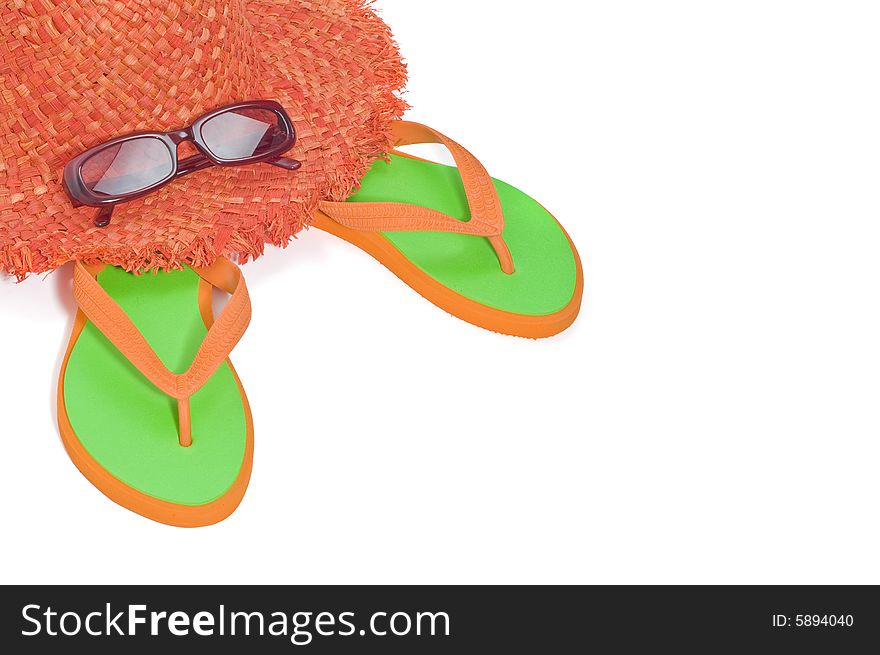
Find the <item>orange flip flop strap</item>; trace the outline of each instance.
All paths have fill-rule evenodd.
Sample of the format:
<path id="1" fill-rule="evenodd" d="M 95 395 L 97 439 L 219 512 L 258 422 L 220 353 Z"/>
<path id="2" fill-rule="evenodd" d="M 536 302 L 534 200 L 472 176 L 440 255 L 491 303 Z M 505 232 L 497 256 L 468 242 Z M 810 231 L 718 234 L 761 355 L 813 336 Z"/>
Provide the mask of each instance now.
<path id="1" fill-rule="evenodd" d="M 79 261 L 74 270 L 74 296 L 82 312 L 146 378 L 165 393 L 181 401 L 185 401 L 206 383 L 227 358 L 246 330 L 251 318 L 251 304 L 244 280 L 239 268 L 224 258 L 209 267 L 194 270 L 207 282 L 231 294 L 229 302 L 208 332 L 188 370 L 182 374 L 175 374 L 167 368 L 123 310 L 106 292 L 97 281 L 96 274 Z"/>
<path id="2" fill-rule="evenodd" d="M 470 220 L 466 222 L 432 209 L 411 204 L 387 202 L 321 202 L 320 211 L 347 228 L 365 231 L 432 231 L 457 233 L 488 238 L 496 252 L 505 273 L 514 273 L 512 257 L 501 235 L 504 229 L 504 219 L 501 203 L 491 177 L 481 163 L 465 148 L 439 132 L 422 124 L 404 121 L 397 121 L 391 124 L 396 146 L 400 146 L 424 143 L 438 143 L 444 145 L 451 153 L 459 170 L 470 210 Z"/>

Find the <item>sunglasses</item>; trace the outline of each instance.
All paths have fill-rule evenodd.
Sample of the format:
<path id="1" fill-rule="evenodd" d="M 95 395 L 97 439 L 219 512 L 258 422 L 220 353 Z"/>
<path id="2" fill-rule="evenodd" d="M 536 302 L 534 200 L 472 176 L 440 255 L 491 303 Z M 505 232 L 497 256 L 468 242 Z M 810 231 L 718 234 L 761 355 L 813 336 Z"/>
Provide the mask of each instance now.
<path id="1" fill-rule="evenodd" d="M 296 134 L 291 119 L 282 106 L 274 100 L 242 102 L 222 107 L 202 116 L 189 127 L 168 132 L 142 132 L 113 139 L 87 150 L 70 161 L 64 168 L 63 185 L 74 207 L 89 206 L 100 208 L 93 222 L 98 228 L 109 225 L 115 205 L 142 197 L 185 175 L 214 166 L 237 166 L 263 162 L 292 171 L 301 168 L 301 162 L 281 156 L 295 146 Z M 194 144 L 200 154 L 178 160 L 178 146 L 185 141 Z"/>

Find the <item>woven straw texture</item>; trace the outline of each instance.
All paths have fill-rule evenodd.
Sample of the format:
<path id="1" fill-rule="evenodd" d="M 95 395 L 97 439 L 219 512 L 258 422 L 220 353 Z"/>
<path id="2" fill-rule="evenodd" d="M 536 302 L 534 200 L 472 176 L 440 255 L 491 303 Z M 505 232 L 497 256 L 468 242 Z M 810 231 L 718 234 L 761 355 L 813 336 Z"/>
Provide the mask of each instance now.
<path id="1" fill-rule="evenodd" d="M 390 121 L 401 116 L 406 106 L 399 95 L 405 82 L 405 68 L 389 30 L 365 0 L 0 0 L 0 271 L 23 279 L 27 274 L 51 270 L 72 259 L 118 265 L 131 271 L 208 265 L 221 255 L 244 261 L 262 254 L 265 242 L 283 246 L 309 221 L 320 199 L 342 200 L 355 189 L 370 163 L 391 148 Z M 214 168 L 187 176 L 144 198 L 118 206 L 107 228 L 93 227 L 94 207 L 73 208 L 60 183 L 64 165 L 76 154 L 107 139 L 138 130 L 169 130 L 185 126 L 207 111 L 224 104 L 247 99 L 276 99 L 289 111 L 298 132 L 298 144 L 288 155 L 303 161 L 303 169 L 293 173 L 264 164 L 233 168 Z"/>

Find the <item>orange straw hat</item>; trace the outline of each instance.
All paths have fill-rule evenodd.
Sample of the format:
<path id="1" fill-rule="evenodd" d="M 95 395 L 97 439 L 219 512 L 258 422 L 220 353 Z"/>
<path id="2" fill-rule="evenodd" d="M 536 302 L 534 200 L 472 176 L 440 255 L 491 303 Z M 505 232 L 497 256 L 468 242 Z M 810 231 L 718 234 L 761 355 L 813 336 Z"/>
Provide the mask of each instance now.
<path id="1" fill-rule="evenodd" d="M 283 245 L 308 222 L 321 199 L 342 200 L 356 187 L 373 159 L 390 150 L 392 139 L 388 126 L 406 108 L 398 93 L 405 82 L 405 68 L 388 29 L 364 0 L 4 0 L 0 8 L 0 271 L 19 277 L 51 270 L 72 259 L 118 265 L 130 270 L 210 265 L 219 256 L 234 256 L 243 261 L 261 254 L 266 242 Z M 180 179 L 143 198 L 117 206 L 109 227 L 94 227 L 94 207 L 74 208 L 60 185 L 65 164 L 77 154 L 107 139 L 140 130 L 166 131 L 185 126 L 204 113 L 227 103 L 274 98 L 289 112 L 299 140 L 289 155 L 303 162 L 301 171 L 291 172 L 263 164 L 226 168 L 214 167 Z"/>

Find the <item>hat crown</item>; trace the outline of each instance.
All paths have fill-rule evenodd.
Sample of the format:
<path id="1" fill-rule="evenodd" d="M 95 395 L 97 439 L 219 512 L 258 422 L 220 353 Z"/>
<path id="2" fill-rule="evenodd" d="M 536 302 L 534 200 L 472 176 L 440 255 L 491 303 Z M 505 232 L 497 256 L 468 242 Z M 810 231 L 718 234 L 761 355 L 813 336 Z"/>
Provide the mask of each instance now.
<path id="1" fill-rule="evenodd" d="M 40 175 L 57 178 L 66 161 L 82 150 L 108 138 L 142 129 L 170 129 L 183 125 L 202 112 L 230 101 L 248 99 L 259 74 L 254 43 L 244 0 L 8 0 L 0 16 L 0 130 L 8 136 L 1 159 L 25 164 L 32 152 L 34 166 L 52 169 L 39 171 Z"/>

